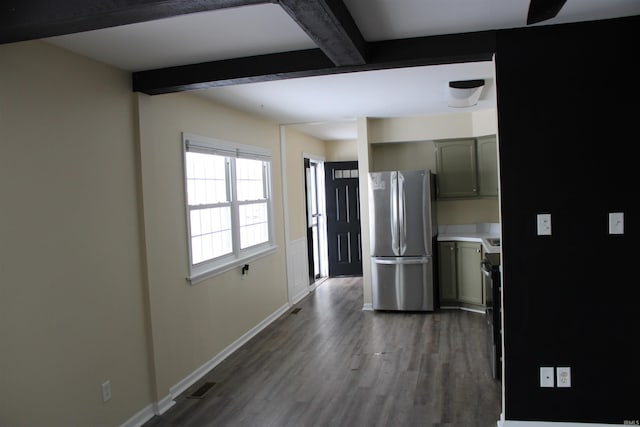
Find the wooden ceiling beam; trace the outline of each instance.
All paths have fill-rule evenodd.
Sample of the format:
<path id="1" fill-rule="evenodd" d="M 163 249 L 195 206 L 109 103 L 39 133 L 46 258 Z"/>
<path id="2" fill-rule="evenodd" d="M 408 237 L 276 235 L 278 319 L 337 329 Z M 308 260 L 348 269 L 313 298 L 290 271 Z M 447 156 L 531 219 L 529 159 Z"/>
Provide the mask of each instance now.
<path id="1" fill-rule="evenodd" d="M 480 32 L 376 42 L 369 44 L 369 63 L 336 67 L 320 49 L 297 51 L 218 61 L 138 72 L 133 73 L 133 90 L 152 95 L 244 83 L 260 82 L 352 72 L 415 66 L 434 65 L 491 60 L 495 50 L 495 31 Z"/>
<path id="2" fill-rule="evenodd" d="M 0 44 L 36 39 L 137 23 L 186 14 L 226 8 L 274 2 L 270 0 L 77 0 L 54 1 L 48 0 L 5 0 L 0 7 Z"/>
<path id="3" fill-rule="evenodd" d="M 332 63 L 320 49 L 304 50 L 223 60 L 137 72 L 132 73 L 133 91 L 154 95 L 246 83 L 270 81 L 288 78 L 303 77 L 326 74 L 330 74 L 335 67 Z"/>
<path id="4" fill-rule="evenodd" d="M 529 25 L 550 19 L 556 16 L 562 8 L 566 2 L 566 0 L 530 0 L 526 24 Z"/>
<path id="5" fill-rule="evenodd" d="M 279 4 L 306 33 L 337 67 L 344 66 L 362 65 L 366 63 L 366 43 L 349 11 L 341 0 L 310 0 L 306 1 L 292 0 L 277 0 Z"/>
<path id="6" fill-rule="evenodd" d="M 490 60 L 495 50 L 494 32 L 483 32 L 366 43 L 342 0 L 76 0 L 54 2 L 47 0 L 5 0 L 0 8 L 0 44 L 93 30 L 198 12 L 267 3 L 279 4 L 318 45 L 318 49 L 278 53 L 180 66 L 132 73 L 132 90 L 150 94 L 159 94 L 233 84 L 402 67 Z"/>

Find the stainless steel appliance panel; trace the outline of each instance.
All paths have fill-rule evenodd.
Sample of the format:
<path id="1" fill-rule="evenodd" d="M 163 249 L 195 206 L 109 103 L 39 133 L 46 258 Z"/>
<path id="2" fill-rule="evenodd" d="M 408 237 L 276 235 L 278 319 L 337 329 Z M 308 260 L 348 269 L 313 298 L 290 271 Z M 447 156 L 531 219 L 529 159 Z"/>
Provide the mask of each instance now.
<path id="1" fill-rule="evenodd" d="M 434 310 L 434 279 L 431 255 L 434 224 L 431 208 L 432 197 L 431 188 L 431 172 L 427 170 L 415 171 L 388 171 L 369 174 L 370 229 L 371 239 L 373 308 L 381 310 L 397 310 L 430 311 Z"/>
<path id="2" fill-rule="evenodd" d="M 429 192 L 430 187 L 429 182 L 430 174 L 423 170 L 416 171 L 398 171 L 398 200 L 399 232 L 400 236 L 399 243 L 401 256 L 415 256 L 432 255 L 431 214 L 431 200 Z"/>
<path id="3" fill-rule="evenodd" d="M 397 172 L 378 172 L 369 174 L 370 230 L 370 254 L 373 256 L 395 256 L 400 255 L 399 250 L 398 205 Z"/>
<path id="4" fill-rule="evenodd" d="M 434 310 L 433 267 L 432 257 L 377 257 L 372 259 L 372 296 L 373 308 L 377 310 L 429 311 Z"/>

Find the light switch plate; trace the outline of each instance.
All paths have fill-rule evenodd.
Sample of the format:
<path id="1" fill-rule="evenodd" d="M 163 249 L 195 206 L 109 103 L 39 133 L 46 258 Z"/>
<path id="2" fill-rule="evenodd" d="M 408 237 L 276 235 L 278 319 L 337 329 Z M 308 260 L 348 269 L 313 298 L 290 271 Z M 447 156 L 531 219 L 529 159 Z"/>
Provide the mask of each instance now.
<path id="1" fill-rule="evenodd" d="M 540 367 L 540 387 L 553 387 L 555 386 L 554 381 L 554 367 Z"/>
<path id="2" fill-rule="evenodd" d="M 571 388 L 571 371 L 570 367 L 556 367 L 557 381 L 557 387 L 562 388 Z"/>
<path id="3" fill-rule="evenodd" d="M 613 212 L 609 214 L 609 234 L 624 234 L 624 212 Z"/>
<path id="4" fill-rule="evenodd" d="M 537 214 L 537 235 L 551 235 L 551 214 Z"/>

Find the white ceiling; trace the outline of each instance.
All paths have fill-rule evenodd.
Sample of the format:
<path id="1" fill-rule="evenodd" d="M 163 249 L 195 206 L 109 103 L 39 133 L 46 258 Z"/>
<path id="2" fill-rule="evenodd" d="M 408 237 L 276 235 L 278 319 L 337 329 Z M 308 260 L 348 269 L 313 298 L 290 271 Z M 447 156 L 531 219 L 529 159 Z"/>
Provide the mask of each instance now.
<path id="1" fill-rule="evenodd" d="M 437 114 L 495 108 L 493 77 L 493 62 L 481 62 L 404 68 L 342 74 L 228 86 L 198 91 L 201 95 L 233 107 L 271 118 L 282 124 L 295 124 L 297 129 L 325 140 L 352 139 L 356 137 L 355 118 L 360 117 L 394 117 Z M 462 109 L 447 107 L 447 93 L 449 80 L 486 79 L 481 99 L 476 106 Z"/>
<path id="2" fill-rule="evenodd" d="M 298 129 L 325 140 L 355 138 L 355 118 L 364 116 L 375 117 L 391 117 L 446 113 L 462 110 L 448 107 L 445 99 L 449 80 L 483 79 L 487 81 L 478 105 L 465 110 L 495 108 L 492 62 L 475 63 L 429 66 L 333 75 L 227 86 L 195 91 L 194 93 L 239 109 L 263 116 L 282 124 L 297 124 Z M 314 48 L 315 44 L 278 4 L 263 4 L 200 13 L 45 39 L 50 43 L 128 71 L 134 71 L 271 53 Z M 520 27 L 525 26 L 529 0 L 358 0 L 343 0 L 367 42 L 373 41 Z M 640 0 L 568 0 L 557 17 L 536 25 L 543 25 L 640 15 Z"/>
<path id="3" fill-rule="evenodd" d="M 315 44 L 279 6 L 274 4 L 259 5 L 224 9 L 178 16 L 164 19 L 50 38 L 47 41 L 129 71 L 137 71 L 277 52 L 315 48 Z"/>

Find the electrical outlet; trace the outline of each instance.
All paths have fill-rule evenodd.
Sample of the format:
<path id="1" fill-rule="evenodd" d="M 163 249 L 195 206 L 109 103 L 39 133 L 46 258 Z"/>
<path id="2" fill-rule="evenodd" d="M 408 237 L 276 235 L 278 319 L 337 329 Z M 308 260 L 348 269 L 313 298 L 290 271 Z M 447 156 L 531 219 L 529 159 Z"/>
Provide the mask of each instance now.
<path id="1" fill-rule="evenodd" d="M 557 383 L 557 387 L 562 388 L 567 388 L 571 387 L 571 371 L 570 367 L 556 367 Z"/>
<path id="2" fill-rule="evenodd" d="M 555 386 L 554 381 L 554 368 L 552 367 L 540 367 L 540 387 L 551 387 L 551 388 Z"/>
<path id="3" fill-rule="evenodd" d="M 111 385 L 109 380 L 102 383 L 102 392 L 103 402 L 106 402 L 111 399 Z"/>
<path id="4" fill-rule="evenodd" d="M 537 214 L 537 235 L 552 235 L 551 228 L 551 214 Z"/>
<path id="5" fill-rule="evenodd" d="M 624 212 L 613 212 L 609 214 L 609 234 L 624 234 Z"/>

